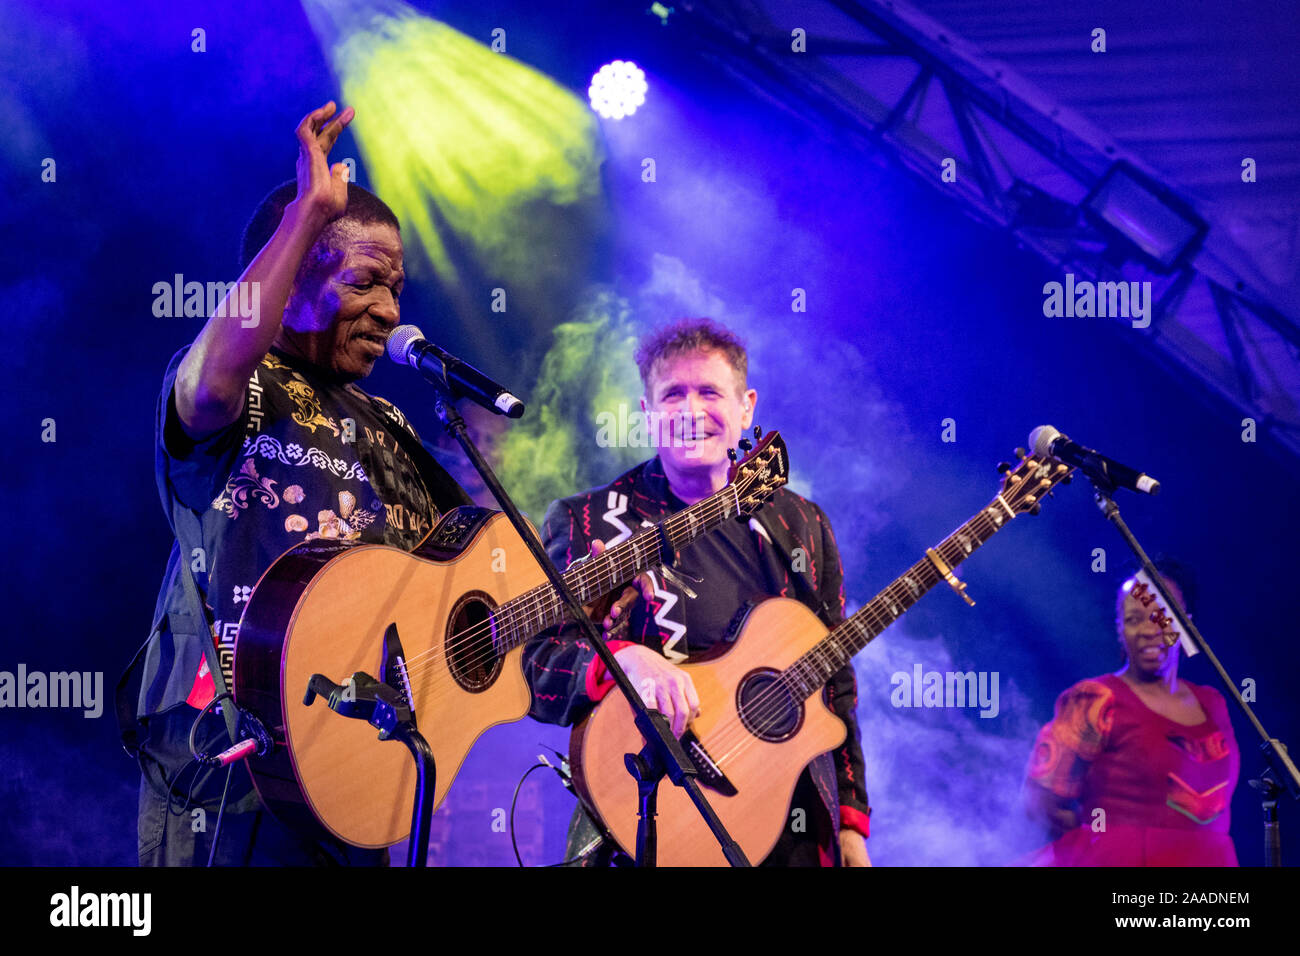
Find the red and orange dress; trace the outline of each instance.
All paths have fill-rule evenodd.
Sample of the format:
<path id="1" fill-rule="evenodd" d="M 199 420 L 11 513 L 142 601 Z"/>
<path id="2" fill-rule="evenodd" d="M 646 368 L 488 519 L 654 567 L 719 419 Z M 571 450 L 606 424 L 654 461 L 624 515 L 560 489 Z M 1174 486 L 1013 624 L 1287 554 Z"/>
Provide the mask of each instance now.
<path id="1" fill-rule="evenodd" d="M 1195 694 L 1207 718 L 1197 725 L 1183 725 L 1150 709 L 1121 677 L 1107 675 L 1078 682 L 1058 697 L 1054 719 L 1039 731 L 1027 777 L 1062 798 L 1078 800 L 1081 824 L 1035 855 L 1034 864 L 1064 866 L 1237 866 L 1238 862 L 1229 832 L 1231 799 L 1239 776 L 1240 757 L 1223 696 L 1211 688 L 1184 682 Z"/>

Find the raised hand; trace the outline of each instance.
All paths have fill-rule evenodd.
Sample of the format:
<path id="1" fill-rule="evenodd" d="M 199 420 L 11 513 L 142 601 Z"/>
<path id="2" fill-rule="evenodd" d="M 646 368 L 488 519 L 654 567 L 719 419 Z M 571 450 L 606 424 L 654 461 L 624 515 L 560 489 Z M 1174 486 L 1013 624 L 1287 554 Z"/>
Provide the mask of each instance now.
<path id="1" fill-rule="evenodd" d="M 345 212 L 347 202 L 347 167 L 344 163 L 328 164 L 328 154 L 342 131 L 351 121 L 355 114 L 353 107 L 348 107 L 336 116 L 336 104 L 332 101 L 306 115 L 295 132 L 299 141 L 299 154 L 297 162 L 298 193 L 295 202 L 322 227 Z"/>

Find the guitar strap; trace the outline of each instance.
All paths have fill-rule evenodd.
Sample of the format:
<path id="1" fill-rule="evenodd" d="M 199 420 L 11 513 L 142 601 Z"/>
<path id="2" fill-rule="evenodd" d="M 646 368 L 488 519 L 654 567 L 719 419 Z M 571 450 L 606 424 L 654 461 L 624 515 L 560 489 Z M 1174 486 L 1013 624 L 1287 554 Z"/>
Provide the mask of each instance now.
<path id="1" fill-rule="evenodd" d="M 198 614 L 194 619 L 196 626 L 201 622 L 208 639 L 201 641 L 217 697 L 229 692 L 224 673 L 220 664 L 214 619 L 200 591 L 188 558 L 202 543 L 201 527 L 198 516 L 189 508 L 181 508 L 181 519 L 177 528 L 177 537 L 180 545 L 179 576 L 192 612 L 197 610 Z M 222 705 L 221 709 L 230 737 L 231 746 L 239 741 L 237 709 L 232 705 Z"/>
<path id="2" fill-rule="evenodd" d="M 151 643 L 170 625 L 174 638 L 189 637 L 200 641 L 217 696 L 225 694 L 229 691 L 219 659 L 215 625 L 190 566 L 190 556 L 203 545 L 199 517 L 189 508 L 178 508 L 173 513 L 179 517 L 174 529 L 177 540 L 177 573 L 184 591 L 192 624 L 187 628 L 183 622 L 170 621 L 166 609 L 161 612 L 148 637 L 119 679 L 115 694 L 115 709 L 122 743 L 128 754 L 135 758 L 140 758 L 139 723 L 136 713 L 138 694 L 136 677 L 139 673 Z M 220 706 L 232 745 L 240 740 L 236 707 Z"/>
<path id="3" fill-rule="evenodd" d="M 165 598 L 149 635 L 119 679 L 115 694 L 115 709 L 122 743 L 128 754 L 139 760 L 138 679 L 142 679 L 145 660 L 153 643 L 169 627 L 174 639 L 189 638 L 199 640 L 218 696 L 228 692 L 217 649 L 215 623 L 208 610 L 190 565 L 194 552 L 204 546 L 199 515 L 186 507 L 169 509 L 168 520 L 176 538 L 176 574 L 180 579 L 187 603 L 186 614 L 190 621 L 169 619 Z M 239 740 L 237 712 L 233 706 L 221 706 L 221 710 L 232 745 Z M 176 502 L 164 468 L 156 468 L 156 476 L 161 502 Z M 164 396 L 159 398 L 158 421 L 164 421 L 163 403 L 170 400 Z M 162 450 L 155 449 L 155 455 L 161 460 Z"/>

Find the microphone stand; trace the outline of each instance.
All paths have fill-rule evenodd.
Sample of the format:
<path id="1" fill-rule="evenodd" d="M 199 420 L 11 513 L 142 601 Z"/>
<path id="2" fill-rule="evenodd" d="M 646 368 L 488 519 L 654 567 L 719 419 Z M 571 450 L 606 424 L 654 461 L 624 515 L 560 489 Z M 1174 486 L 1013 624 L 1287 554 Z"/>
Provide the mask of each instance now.
<path id="1" fill-rule="evenodd" d="M 654 866 L 656 845 L 655 806 L 658 784 L 664 775 L 686 792 L 716 838 L 731 866 L 751 866 L 740 847 L 731 837 L 701 791 L 696 780 L 697 771 L 661 714 L 649 710 L 606 644 L 599 630 L 577 601 L 543 547 L 535 531 L 519 511 L 468 434 L 466 424 L 453 402 L 464 393 L 439 375 L 425 375 L 436 393 L 435 410 L 443 425 L 457 441 L 564 603 L 571 618 L 576 621 L 635 713 L 635 723 L 648 745 L 638 755 L 627 754 L 626 765 L 636 780 L 642 801 L 637 841 L 637 866 Z"/>
<path id="2" fill-rule="evenodd" d="M 1300 774 L 1288 754 L 1286 745 L 1268 734 L 1202 635 L 1166 588 L 1159 572 L 1124 521 L 1112 497 L 1117 488 L 1107 475 L 1104 465 L 1093 456 L 1078 466 L 1094 485 L 1096 504 L 1104 516 L 1114 524 L 1183 629 L 1210 663 L 1230 697 L 1234 700 L 1262 741 L 1261 748 L 1268 767 L 1259 779 L 1251 780 L 1250 784 L 1260 791 L 1264 814 L 1265 866 L 1281 866 L 1281 837 L 1277 809 L 1278 798 L 1286 791 L 1295 799 L 1300 799 Z"/>

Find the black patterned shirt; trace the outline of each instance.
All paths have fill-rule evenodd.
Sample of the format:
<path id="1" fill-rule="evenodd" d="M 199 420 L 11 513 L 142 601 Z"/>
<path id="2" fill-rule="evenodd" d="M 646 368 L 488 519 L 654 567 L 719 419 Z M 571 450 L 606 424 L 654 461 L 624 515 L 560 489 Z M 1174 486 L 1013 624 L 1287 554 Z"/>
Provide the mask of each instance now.
<path id="1" fill-rule="evenodd" d="M 182 556 L 174 547 L 157 608 L 167 611 L 172 624 L 147 659 L 139 709 L 141 715 L 165 710 L 183 701 L 200 708 L 213 696 L 213 683 L 200 647 L 189 635 L 200 633 L 189 612 L 175 562 L 188 560 L 214 617 L 221 662 L 228 678 L 240 616 L 263 572 L 284 552 L 303 542 L 323 538 L 387 544 L 409 551 L 424 537 L 439 514 L 415 463 L 393 437 L 397 427 L 414 433 L 396 407 L 304 361 L 272 348 L 250 377 L 240 418 L 226 428 L 196 444 L 183 432 L 175 407 L 173 385 L 185 348 L 174 356 L 164 378 L 157 423 L 157 478 L 164 505 L 175 527 L 184 508 L 198 515 L 203 545 Z M 461 503 L 442 489 L 442 511 Z"/>

